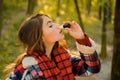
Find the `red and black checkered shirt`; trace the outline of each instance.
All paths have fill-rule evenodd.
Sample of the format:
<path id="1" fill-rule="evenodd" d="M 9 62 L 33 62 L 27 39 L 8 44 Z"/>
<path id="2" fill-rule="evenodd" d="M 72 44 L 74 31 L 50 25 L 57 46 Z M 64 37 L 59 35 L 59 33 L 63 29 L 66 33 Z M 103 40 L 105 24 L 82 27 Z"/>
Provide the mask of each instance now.
<path id="1" fill-rule="evenodd" d="M 40 79 L 45 80 L 75 80 L 75 76 L 77 75 L 84 76 L 88 76 L 90 74 L 98 73 L 100 70 L 100 62 L 98 58 L 97 52 L 95 50 L 93 54 L 85 55 L 83 53 L 79 53 L 82 55 L 78 56 L 71 57 L 69 53 L 63 48 L 58 48 L 52 53 L 52 57 L 51 59 L 45 55 L 38 55 L 40 54 L 35 52 L 32 56 L 38 61 L 38 64 L 32 66 L 28 69 L 28 73 L 26 74 L 31 75 L 32 79 L 33 80 L 42 80 Z M 21 63 L 14 71 L 15 72 L 13 72 L 15 76 L 14 77 L 10 77 L 11 80 L 21 80 L 23 73 L 26 70 L 22 67 Z M 85 45 L 89 45 L 89 41 L 88 44 Z M 76 41 L 79 42 L 79 40 Z M 27 80 L 27 78 L 25 79 Z"/>

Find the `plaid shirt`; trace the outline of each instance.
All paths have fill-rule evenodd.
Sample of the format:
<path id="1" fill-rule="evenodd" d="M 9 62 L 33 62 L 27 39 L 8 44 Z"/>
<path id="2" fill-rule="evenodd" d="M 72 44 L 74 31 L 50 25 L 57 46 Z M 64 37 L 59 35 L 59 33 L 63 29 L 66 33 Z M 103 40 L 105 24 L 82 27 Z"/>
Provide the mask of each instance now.
<path id="1" fill-rule="evenodd" d="M 35 53 L 32 55 L 36 60 L 37 58 L 38 64 L 34 65 L 33 65 L 29 68 L 28 68 L 26 73 L 25 76 L 24 80 L 42 80 L 40 79 L 45 80 L 72 80 L 76 79 L 73 77 L 77 75 L 82 76 L 87 76 L 91 74 L 98 73 L 100 70 L 100 62 L 98 58 L 98 56 L 95 50 L 93 54 L 85 55 L 84 54 L 80 52 L 80 57 L 78 56 L 71 57 L 69 53 L 63 48 L 59 48 L 55 50 L 52 55 L 53 57 L 53 59 L 51 59 L 45 55 L 39 55 L 39 53 Z M 8 80 L 10 79 L 11 80 L 21 80 L 23 73 L 24 71 L 25 73 L 25 69 L 21 66 L 23 65 L 21 63 L 18 67 L 17 66 Z M 76 41 L 79 42 L 79 40 Z"/>

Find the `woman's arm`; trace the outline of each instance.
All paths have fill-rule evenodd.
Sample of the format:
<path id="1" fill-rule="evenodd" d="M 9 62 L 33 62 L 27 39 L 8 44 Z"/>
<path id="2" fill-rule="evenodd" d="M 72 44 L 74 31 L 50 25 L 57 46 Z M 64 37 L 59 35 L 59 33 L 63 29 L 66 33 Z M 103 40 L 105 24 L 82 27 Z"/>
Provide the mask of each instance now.
<path id="1" fill-rule="evenodd" d="M 34 57 L 30 56 L 27 56 L 23 59 L 22 64 L 25 69 L 26 69 L 22 77 L 23 79 L 24 80 L 34 80 L 32 79 L 38 80 L 39 78 L 39 80 L 43 78 L 43 74 L 39 66 L 37 61 Z"/>
<path id="2" fill-rule="evenodd" d="M 88 76 L 92 74 L 97 73 L 100 71 L 100 65 L 101 67 L 100 62 L 100 61 L 98 57 L 97 53 L 94 47 L 94 42 L 88 38 L 89 37 L 85 34 L 84 33 L 85 37 L 84 39 L 79 39 L 75 40 L 77 41 L 76 45 L 77 43 L 77 47 L 79 51 L 80 55 L 81 56 L 77 56 L 71 57 L 72 67 L 73 65 L 73 71 L 74 75 Z"/>
<path id="3" fill-rule="evenodd" d="M 84 33 L 81 28 L 80 25 L 75 22 L 65 22 L 65 24 L 70 24 L 70 28 L 64 28 L 68 31 L 69 35 L 70 35 L 75 39 L 76 39 L 77 48 L 78 48 L 80 55 L 81 56 L 75 57 L 75 56 L 71 58 L 71 60 L 73 67 L 73 73 L 76 75 L 83 75 L 87 76 L 94 73 L 98 73 L 100 70 L 100 62 L 98 58 L 97 52 L 95 50 L 94 46 L 93 41 L 89 39 L 87 35 L 85 34 Z"/>
<path id="4" fill-rule="evenodd" d="M 25 71 L 23 75 L 22 80 L 35 80 L 33 79 L 37 80 L 41 80 L 44 79 L 42 71 L 40 69 L 38 64 L 34 65 L 33 65 Z"/>
<path id="5" fill-rule="evenodd" d="M 43 79 L 43 74 L 38 64 L 37 65 L 37 60 L 36 62 L 35 58 L 28 56 L 24 57 L 24 59 L 22 60 L 22 64 L 18 65 L 13 71 L 14 72 L 11 72 L 10 76 L 5 80 L 35 80 L 33 79 L 37 80 L 40 79 L 38 80 L 42 79 L 41 80 Z"/>

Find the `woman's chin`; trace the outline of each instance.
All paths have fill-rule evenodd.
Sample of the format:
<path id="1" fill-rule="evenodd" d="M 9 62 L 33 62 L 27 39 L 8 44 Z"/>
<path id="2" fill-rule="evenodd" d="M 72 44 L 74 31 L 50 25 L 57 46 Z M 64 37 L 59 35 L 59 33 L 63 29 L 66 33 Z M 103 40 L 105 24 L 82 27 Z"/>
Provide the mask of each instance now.
<path id="1" fill-rule="evenodd" d="M 63 36 L 62 34 L 61 39 L 64 39 L 64 35 Z"/>

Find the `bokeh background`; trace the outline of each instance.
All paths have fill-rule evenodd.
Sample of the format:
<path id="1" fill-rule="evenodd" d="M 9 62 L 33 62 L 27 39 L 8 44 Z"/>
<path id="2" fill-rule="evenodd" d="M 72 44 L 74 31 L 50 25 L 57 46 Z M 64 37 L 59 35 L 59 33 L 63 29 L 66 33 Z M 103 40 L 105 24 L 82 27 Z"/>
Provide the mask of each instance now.
<path id="1" fill-rule="evenodd" d="M 19 43 L 17 35 L 18 31 L 19 28 L 24 19 L 25 19 L 32 14 L 36 13 L 40 13 L 47 14 L 53 21 L 62 25 L 64 21 L 74 21 L 78 22 L 86 34 L 87 34 L 95 41 L 96 45 L 96 49 L 100 58 L 101 62 L 101 72 L 92 76 L 84 78 L 82 77 L 76 77 L 77 80 L 110 80 L 111 74 L 112 57 L 113 53 L 113 40 L 114 34 L 113 36 L 114 30 L 114 26 L 115 8 L 115 4 L 116 0 L 0 0 L 0 80 L 3 80 L 6 74 L 10 72 L 11 71 L 4 72 L 5 67 L 11 63 L 15 60 L 17 56 L 24 52 L 24 49 L 20 43 Z M 74 42 L 75 40 L 68 35 L 67 32 L 64 32 L 66 41 L 68 45 L 69 48 L 73 53 L 77 51 Z"/>

